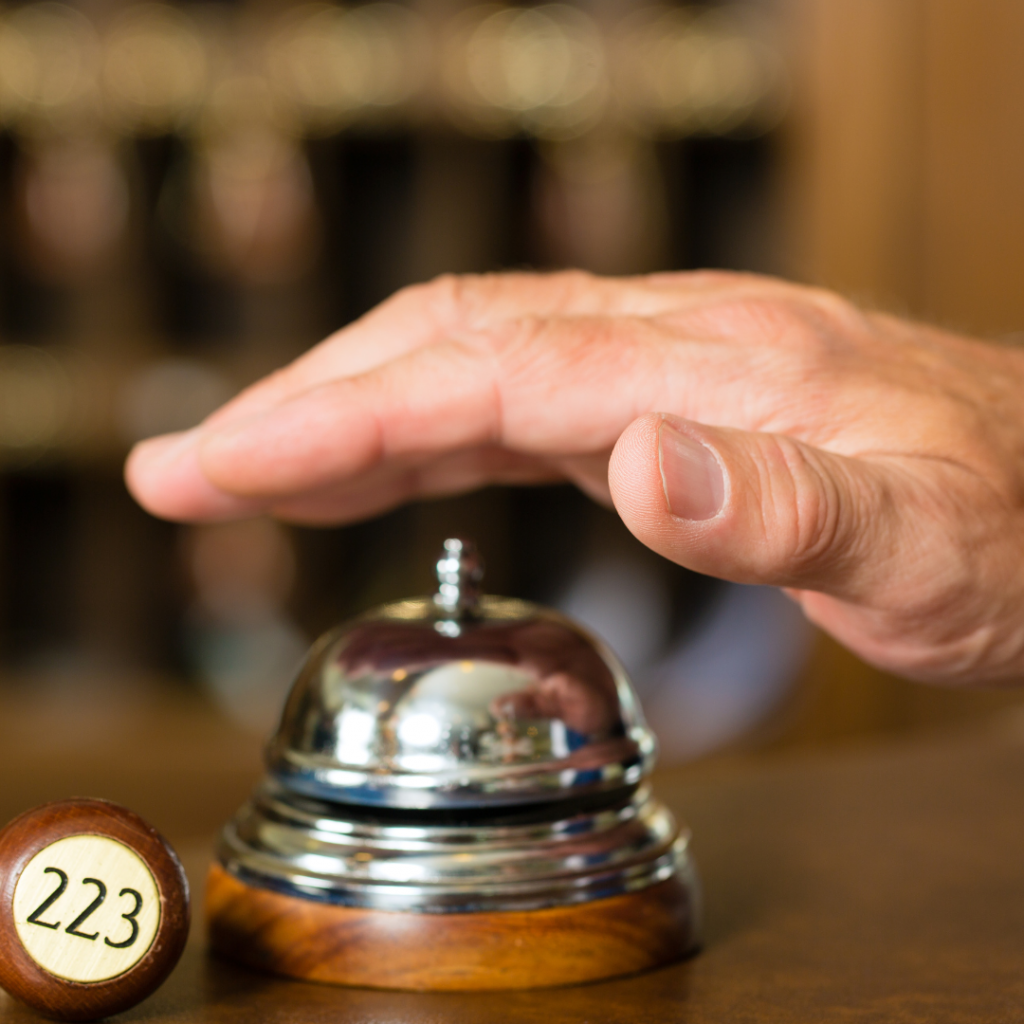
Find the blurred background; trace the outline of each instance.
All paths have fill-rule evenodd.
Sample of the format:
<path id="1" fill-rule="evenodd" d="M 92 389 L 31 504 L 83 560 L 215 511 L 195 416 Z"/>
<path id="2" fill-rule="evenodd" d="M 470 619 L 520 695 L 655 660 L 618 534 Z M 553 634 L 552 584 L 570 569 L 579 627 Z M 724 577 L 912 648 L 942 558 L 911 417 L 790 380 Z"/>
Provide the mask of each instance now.
<path id="1" fill-rule="evenodd" d="M 555 604 L 601 631 L 631 669 L 670 764 L 727 752 L 756 753 L 1015 712 L 1016 693 L 947 693 L 887 678 L 814 633 L 778 592 L 720 584 L 659 561 L 630 537 L 615 517 L 567 487 L 484 492 L 405 508 L 365 523 L 332 530 L 293 529 L 265 521 L 188 528 L 154 520 L 134 505 L 121 483 L 121 463 L 134 440 L 192 425 L 232 394 L 407 284 L 441 273 L 576 266 L 611 274 L 712 266 L 778 274 L 835 288 L 863 302 L 996 337 L 1024 328 L 1024 6 L 1013 0 L 768 0 L 742 4 L 580 0 L 576 3 L 486 5 L 456 0 L 300 5 L 254 0 L 159 3 L 14 3 L 0 9 L 0 731 L 5 780 L 19 786 L 19 806 L 51 794 L 43 762 L 81 755 L 82 787 L 145 808 L 145 782 L 175 758 L 201 777 L 214 763 L 248 781 L 300 654 L 321 630 L 379 601 L 429 591 L 438 543 L 453 532 L 476 537 L 488 561 L 487 589 Z"/>

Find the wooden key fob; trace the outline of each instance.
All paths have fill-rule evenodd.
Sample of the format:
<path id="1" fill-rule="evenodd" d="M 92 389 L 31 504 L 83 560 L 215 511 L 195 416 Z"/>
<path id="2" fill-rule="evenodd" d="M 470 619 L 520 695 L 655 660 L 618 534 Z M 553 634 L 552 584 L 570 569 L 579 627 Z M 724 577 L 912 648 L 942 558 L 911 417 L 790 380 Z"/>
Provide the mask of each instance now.
<path id="1" fill-rule="evenodd" d="M 0 832 L 0 985 L 13 996 L 51 1018 L 72 1021 L 98 1020 L 129 1008 L 153 992 L 176 965 L 187 939 L 190 917 L 187 881 L 177 856 L 164 839 L 135 813 L 112 803 L 94 799 L 75 799 L 47 804 L 18 816 Z"/>

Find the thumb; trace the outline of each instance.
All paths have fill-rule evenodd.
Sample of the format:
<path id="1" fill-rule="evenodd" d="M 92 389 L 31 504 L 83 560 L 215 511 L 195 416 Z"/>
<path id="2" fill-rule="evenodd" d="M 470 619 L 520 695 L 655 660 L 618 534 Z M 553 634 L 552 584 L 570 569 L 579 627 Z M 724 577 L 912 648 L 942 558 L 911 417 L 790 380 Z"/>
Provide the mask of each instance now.
<path id="1" fill-rule="evenodd" d="M 618 439 L 609 464 L 609 483 L 614 504 L 629 529 L 649 548 L 692 570 L 738 582 L 767 584 L 823 591 L 850 601 L 867 595 L 882 578 L 896 552 L 898 475 L 887 466 L 833 454 L 785 436 L 708 426 L 668 415 L 649 414 L 633 422 Z"/>

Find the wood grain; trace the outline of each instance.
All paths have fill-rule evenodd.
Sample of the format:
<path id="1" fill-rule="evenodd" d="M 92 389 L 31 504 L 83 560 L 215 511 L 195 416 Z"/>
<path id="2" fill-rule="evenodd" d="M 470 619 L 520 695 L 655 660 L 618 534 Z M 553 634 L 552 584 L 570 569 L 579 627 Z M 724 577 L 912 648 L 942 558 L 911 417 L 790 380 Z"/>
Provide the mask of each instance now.
<path id="1" fill-rule="evenodd" d="M 76 799 L 49 804 L 21 815 L 0 831 L 0 984 L 12 995 L 45 1015 L 65 1020 L 96 1020 L 125 1010 L 156 990 L 177 963 L 187 939 L 189 927 L 188 884 L 178 859 L 164 839 L 133 812 L 102 800 Z M 38 853 L 72 836 L 108 837 L 136 852 L 150 870 L 160 898 L 160 914 L 156 933 L 145 955 L 119 976 L 95 982 L 80 982 L 57 976 L 38 964 L 20 942 L 14 909 L 16 891 L 23 872 Z"/>
<path id="2" fill-rule="evenodd" d="M 211 944 L 221 955 L 264 971 L 332 984 L 426 991 L 457 991 L 536 988 L 565 985 L 635 973 L 681 959 L 695 946 L 695 894 L 677 877 L 638 892 L 566 907 L 517 912 L 426 914 L 381 911 L 337 906 L 250 887 L 214 863 L 207 882 L 207 912 Z"/>
<path id="3" fill-rule="evenodd" d="M 943 730 L 927 738 L 849 742 L 833 749 L 730 759 L 658 774 L 658 796 L 691 825 L 706 896 L 705 935 L 701 954 L 653 971 L 587 985 L 497 992 L 408 992 L 312 984 L 245 968 L 208 954 L 204 929 L 197 928 L 177 968 L 154 995 L 118 1019 L 119 1024 L 630 1024 L 872 1024 L 1009 1024 L 1024 1016 L 1024 973 L 1021 969 L 1024 900 L 1024 719 L 1007 716 L 998 726 Z M 205 786 L 192 785 L 193 817 L 171 835 L 199 895 L 216 840 L 212 823 L 230 813 L 238 794 L 234 776 L 209 769 Z M 196 769 L 187 744 L 139 791 L 154 818 L 179 807 Z M 7 801 L 23 800 L 37 782 L 8 756 L 0 743 L 0 771 Z M 66 792 L 81 783 L 81 755 L 74 749 L 47 762 L 54 786 Z M 0 1024 L 40 1024 L 37 1013 L 0 993 Z"/>

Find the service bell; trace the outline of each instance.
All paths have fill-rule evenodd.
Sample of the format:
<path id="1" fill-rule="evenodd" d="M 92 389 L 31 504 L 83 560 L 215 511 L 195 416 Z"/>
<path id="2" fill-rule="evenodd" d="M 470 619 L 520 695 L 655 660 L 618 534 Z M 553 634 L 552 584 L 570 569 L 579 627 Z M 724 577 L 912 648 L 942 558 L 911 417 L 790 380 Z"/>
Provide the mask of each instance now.
<path id="1" fill-rule="evenodd" d="M 470 542 L 449 539 L 437 564 L 438 593 L 382 606 L 322 636 L 300 670 L 267 753 L 268 776 L 224 831 L 209 883 L 208 911 L 213 948 L 258 969 L 326 982 L 407 989 L 492 989 L 559 985 L 629 973 L 678 959 L 697 945 L 698 891 L 687 835 L 649 791 L 656 746 L 625 671 L 609 649 L 565 616 L 521 600 L 481 595 L 482 564 Z"/>

